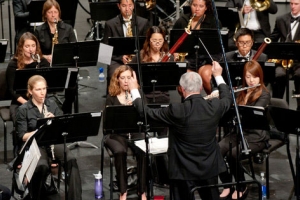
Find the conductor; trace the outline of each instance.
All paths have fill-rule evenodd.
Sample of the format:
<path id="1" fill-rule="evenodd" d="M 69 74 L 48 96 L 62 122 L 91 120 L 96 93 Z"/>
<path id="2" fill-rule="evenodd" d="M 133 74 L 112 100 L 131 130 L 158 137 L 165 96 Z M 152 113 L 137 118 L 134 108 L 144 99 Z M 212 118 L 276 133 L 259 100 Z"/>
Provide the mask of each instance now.
<path id="1" fill-rule="evenodd" d="M 166 123 L 169 127 L 169 145 L 168 149 L 169 165 L 171 167 L 168 172 L 170 180 L 170 189 L 172 197 L 176 200 L 185 199 L 189 196 L 189 192 L 193 187 L 206 185 L 217 184 L 218 180 L 217 175 L 225 170 L 225 164 L 221 155 L 219 147 L 216 138 L 216 132 L 220 118 L 230 107 L 232 100 L 228 86 L 226 85 L 222 76 L 222 68 L 218 62 L 213 61 L 212 66 L 212 73 L 217 83 L 220 95 L 220 99 L 205 100 L 200 93 L 202 89 L 202 80 L 199 74 L 194 72 L 187 72 L 181 76 L 179 83 L 184 99 L 182 103 L 175 103 L 171 104 L 167 107 L 158 109 L 151 109 L 145 106 L 145 112 L 149 118 Z M 143 106 L 138 89 L 138 85 L 135 72 L 129 83 L 129 88 L 132 95 L 133 103 L 137 109 L 141 116 L 143 116 Z M 218 188 L 211 188 L 209 189 L 198 189 L 201 199 L 210 200 L 219 199 Z"/>

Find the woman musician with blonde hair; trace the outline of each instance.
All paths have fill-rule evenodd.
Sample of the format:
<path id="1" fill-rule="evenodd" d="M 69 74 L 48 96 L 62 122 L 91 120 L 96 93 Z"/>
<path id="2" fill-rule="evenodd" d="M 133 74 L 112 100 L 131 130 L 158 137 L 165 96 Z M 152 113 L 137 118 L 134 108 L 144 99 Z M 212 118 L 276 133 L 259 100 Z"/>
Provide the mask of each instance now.
<path id="1" fill-rule="evenodd" d="M 246 62 L 243 72 L 243 87 L 249 87 L 257 85 L 259 86 L 244 90 L 238 93 L 236 101 L 238 105 L 255 106 L 266 108 L 270 101 L 271 97 L 269 92 L 264 84 L 263 75 L 263 71 L 259 63 L 255 60 Z M 229 164 L 231 172 L 235 177 L 237 170 L 239 173 L 239 181 L 245 181 L 244 172 L 240 163 L 238 163 L 238 170 L 236 167 L 236 163 L 238 160 L 236 153 L 238 147 L 239 141 L 236 141 L 236 136 L 237 132 L 233 131 L 224 137 L 219 143 L 219 144 L 223 157 L 227 156 L 227 160 Z M 268 132 L 264 130 L 244 129 L 243 131 L 245 139 L 246 139 L 249 145 L 249 149 L 251 149 L 251 153 L 254 154 L 261 151 L 266 147 L 269 136 Z M 237 199 L 238 192 L 240 199 L 245 199 L 248 192 L 245 184 L 241 184 L 239 192 L 233 190 L 233 188 L 225 187 L 221 195 L 220 194 L 220 199 L 227 199 L 232 194 L 232 199 Z M 230 183 L 232 178 L 227 170 L 226 172 L 220 174 L 220 178 L 223 183 Z M 232 144 L 232 153 L 230 158 L 229 156 L 229 147 L 230 141 Z"/>
<path id="2" fill-rule="evenodd" d="M 18 108 L 16 118 L 16 132 L 20 143 L 24 143 L 27 139 L 35 133 L 38 118 L 47 118 L 62 115 L 62 112 L 55 102 L 46 98 L 47 90 L 47 82 L 42 76 L 38 75 L 33 75 L 28 81 L 27 90 L 28 88 L 28 93 L 27 93 L 29 100 Z M 46 150 L 46 148 L 39 148 L 41 155 L 31 181 L 28 184 L 29 193 L 31 197 L 31 199 L 36 200 L 42 199 L 46 196 L 46 191 L 44 185 L 47 177 L 50 172 L 49 168 L 48 157 Z M 66 184 L 68 184 L 68 200 L 82 200 L 81 196 L 82 192 L 80 175 L 76 159 L 70 152 L 67 148 L 67 164 L 68 168 L 67 170 L 68 178 Z M 60 145 L 55 145 L 55 151 L 54 153 L 55 157 L 61 161 L 63 167 L 64 157 L 64 149 L 63 144 L 58 144 Z"/>

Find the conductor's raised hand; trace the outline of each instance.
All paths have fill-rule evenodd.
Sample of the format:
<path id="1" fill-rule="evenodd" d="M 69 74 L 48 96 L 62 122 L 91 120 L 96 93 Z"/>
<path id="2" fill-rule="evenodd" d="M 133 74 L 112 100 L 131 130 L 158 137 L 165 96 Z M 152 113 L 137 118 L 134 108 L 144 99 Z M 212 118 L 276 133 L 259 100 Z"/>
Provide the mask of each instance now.
<path id="1" fill-rule="evenodd" d="M 214 61 L 212 63 L 212 73 L 214 77 L 219 76 L 223 75 L 222 74 L 222 71 L 223 69 L 218 62 Z"/>
<path id="2" fill-rule="evenodd" d="M 133 71 L 133 76 L 130 80 L 129 78 L 128 85 L 130 91 L 134 89 L 138 89 L 139 87 L 139 86 L 136 75 L 135 71 Z"/>

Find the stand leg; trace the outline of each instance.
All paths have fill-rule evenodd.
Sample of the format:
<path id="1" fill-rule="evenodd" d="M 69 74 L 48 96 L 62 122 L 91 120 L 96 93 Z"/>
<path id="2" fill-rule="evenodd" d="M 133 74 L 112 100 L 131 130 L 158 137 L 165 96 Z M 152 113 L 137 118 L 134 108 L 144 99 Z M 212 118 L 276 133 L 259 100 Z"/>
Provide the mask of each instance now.
<path id="1" fill-rule="evenodd" d="M 68 134 L 69 133 L 63 132 L 62 135 L 64 138 L 64 165 L 65 181 L 65 200 L 68 200 L 68 191 L 67 184 L 69 183 L 68 180 L 68 175 L 67 171 L 68 167 L 67 158 L 66 147 L 67 149 L 66 144 L 66 138 Z"/>
<path id="2" fill-rule="evenodd" d="M 151 80 L 151 82 L 153 86 L 153 92 L 152 90 L 153 94 L 153 103 L 155 103 L 156 102 L 155 97 L 155 83 L 158 81 L 156 80 Z"/>
<path id="3" fill-rule="evenodd" d="M 286 100 L 289 105 L 289 69 L 287 66 L 286 71 Z"/>

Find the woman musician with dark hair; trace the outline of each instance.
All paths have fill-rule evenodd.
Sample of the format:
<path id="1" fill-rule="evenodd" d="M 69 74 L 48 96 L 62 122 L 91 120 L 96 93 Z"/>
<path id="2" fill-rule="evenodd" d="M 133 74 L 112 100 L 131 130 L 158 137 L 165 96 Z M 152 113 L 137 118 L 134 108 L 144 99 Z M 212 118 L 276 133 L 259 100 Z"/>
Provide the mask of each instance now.
<path id="1" fill-rule="evenodd" d="M 269 92 L 264 84 L 263 75 L 263 71 L 259 63 L 253 60 L 254 61 L 249 61 L 245 64 L 243 74 L 243 87 L 247 87 L 258 86 L 239 92 L 236 100 L 238 105 L 255 106 L 266 108 L 270 101 L 271 97 Z M 230 167 L 231 172 L 235 177 L 237 170 L 239 173 L 239 181 L 245 181 L 244 171 L 240 163 L 238 163 L 238 170 L 235 163 L 239 161 L 237 157 L 236 152 L 237 148 L 240 148 L 239 143 L 236 139 L 237 132 L 233 131 L 224 137 L 219 143 L 219 144 L 223 157 L 227 156 L 227 160 Z M 243 131 L 245 139 L 246 139 L 249 145 L 249 149 L 251 149 L 251 153 L 257 153 L 264 149 L 266 146 L 269 136 L 268 132 L 264 130 L 248 129 L 244 129 Z M 240 199 L 244 199 L 247 195 L 248 191 L 245 184 L 241 184 L 240 191 L 233 192 L 233 188 L 225 187 L 221 195 L 220 194 L 220 199 L 227 199 L 232 191 L 232 199 L 237 199 L 238 192 Z M 230 183 L 232 178 L 227 170 L 226 172 L 220 174 L 220 178 L 223 183 Z M 232 144 L 232 157 L 229 157 L 229 147 L 230 141 Z"/>
<path id="2" fill-rule="evenodd" d="M 211 0 L 190 0 L 190 5 L 191 13 L 183 15 L 174 23 L 173 29 L 183 29 L 190 25 L 190 30 L 211 29 L 221 28 L 221 23 L 218 19 L 220 27 L 217 27 L 216 21 L 213 12 L 212 4 Z M 191 55 L 187 55 L 186 58 L 190 63 L 190 70 L 195 71 L 199 68 L 198 72 L 201 76 L 203 80 L 203 86 L 207 94 L 211 93 L 213 89 L 211 85 L 211 78 L 212 74 L 211 70 L 212 66 L 211 64 L 212 60 L 209 56 L 203 55 L 198 58 L 198 62 L 196 62 L 195 54 Z M 213 60 L 219 60 L 218 55 L 214 55 L 217 57 Z M 195 64 L 198 63 L 198 66 Z M 215 41 L 218 42 L 220 41 Z"/>

